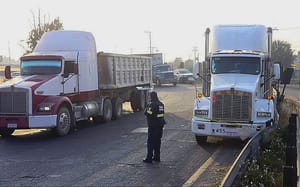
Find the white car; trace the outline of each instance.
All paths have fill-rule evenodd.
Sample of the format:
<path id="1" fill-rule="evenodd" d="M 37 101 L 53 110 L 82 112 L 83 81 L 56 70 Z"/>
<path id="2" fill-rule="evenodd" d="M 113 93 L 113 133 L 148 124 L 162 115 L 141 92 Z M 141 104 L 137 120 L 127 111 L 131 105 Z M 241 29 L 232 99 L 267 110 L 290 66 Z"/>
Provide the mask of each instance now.
<path id="1" fill-rule="evenodd" d="M 193 72 L 192 74 L 189 70 L 185 69 L 175 69 L 174 71 L 174 75 L 175 74 L 177 78 L 179 83 L 192 83 L 195 81 L 195 77 L 194 79 Z"/>

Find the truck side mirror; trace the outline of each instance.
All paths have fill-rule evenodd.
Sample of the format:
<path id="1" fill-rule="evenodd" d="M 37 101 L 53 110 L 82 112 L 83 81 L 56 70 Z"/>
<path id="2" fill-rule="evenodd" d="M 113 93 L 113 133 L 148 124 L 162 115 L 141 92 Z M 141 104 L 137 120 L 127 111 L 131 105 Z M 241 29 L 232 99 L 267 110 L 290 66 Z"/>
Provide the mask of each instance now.
<path id="1" fill-rule="evenodd" d="M 5 78 L 7 79 L 11 79 L 12 78 L 11 73 L 11 66 L 5 66 Z"/>
<path id="2" fill-rule="evenodd" d="M 280 79 L 282 84 L 290 84 L 291 78 L 294 71 L 294 69 L 292 68 L 287 68 L 283 73 L 281 77 L 281 79 Z"/>
<path id="3" fill-rule="evenodd" d="M 275 80 L 280 80 L 280 64 L 274 64 L 273 67 L 274 70 L 273 75 Z"/>

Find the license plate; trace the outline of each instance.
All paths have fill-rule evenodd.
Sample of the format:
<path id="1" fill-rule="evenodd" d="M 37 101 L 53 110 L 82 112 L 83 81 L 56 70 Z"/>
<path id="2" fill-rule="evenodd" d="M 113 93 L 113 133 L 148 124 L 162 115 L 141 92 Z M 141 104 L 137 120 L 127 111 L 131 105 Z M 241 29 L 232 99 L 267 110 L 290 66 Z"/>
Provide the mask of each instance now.
<path id="1" fill-rule="evenodd" d="M 9 123 L 8 125 L 7 123 L 7 128 L 17 128 L 17 124 L 15 123 Z"/>
<path id="2" fill-rule="evenodd" d="M 213 128 L 212 131 L 212 133 L 223 134 L 227 133 L 226 132 L 225 128 Z"/>

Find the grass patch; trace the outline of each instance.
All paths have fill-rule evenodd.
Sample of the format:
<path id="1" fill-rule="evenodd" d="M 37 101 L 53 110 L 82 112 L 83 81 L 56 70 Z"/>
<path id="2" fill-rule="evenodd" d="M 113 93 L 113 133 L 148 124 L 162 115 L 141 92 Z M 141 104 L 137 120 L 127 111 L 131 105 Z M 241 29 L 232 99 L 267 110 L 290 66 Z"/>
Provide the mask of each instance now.
<path id="1" fill-rule="evenodd" d="M 286 162 L 286 155 L 285 151 L 287 140 L 287 134 L 289 119 L 292 113 L 300 115 L 300 105 L 298 101 L 292 98 L 288 97 L 281 103 L 280 110 L 279 127 L 271 136 L 271 141 L 267 144 L 262 146 L 259 153 L 257 159 L 253 159 L 252 161 L 248 161 L 248 167 L 246 171 L 241 179 L 241 186 L 273 186 L 278 187 L 283 185 L 283 167 Z"/>

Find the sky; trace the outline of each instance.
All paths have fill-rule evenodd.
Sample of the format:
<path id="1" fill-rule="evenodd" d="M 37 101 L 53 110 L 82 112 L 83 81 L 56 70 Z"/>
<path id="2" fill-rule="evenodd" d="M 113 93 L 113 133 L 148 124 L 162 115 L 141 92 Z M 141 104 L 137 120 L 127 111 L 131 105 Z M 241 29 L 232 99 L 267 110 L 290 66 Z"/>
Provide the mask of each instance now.
<path id="1" fill-rule="evenodd" d="M 177 57 L 182 57 L 184 61 L 189 58 L 194 58 L 194 54 L 193 49 L 197 49 L 200 59 L 204 59 L 204 32 L 207 27 L 211 28 L 215 25 L 222 24 L 262 24 L 268 27 L 277 28 L 274 32 L 273 39 L 277 39 L 286 41 L 290 43 L 293 50 L 300 51 L 300 6 L 298 0 L 221 0 L 106 0 L 87 0 L 81 1 L 59 0 L 2 0 L 0 15 L 1 30 L 0 39 L 0 55 L 9 56 L 14 59 L 18 59 L 25 52 L 21 45 L 24 46 L 29 34 L 33 27 L 33 14 L 38 15 L 38 10 L 40 10 L 42 16 L 45 16 L 46 20 L 51 21 L 58 16 L 64 27 L 64 30 L 79 30 L 88 31 L 94 34 L 98 51 L 127 54 L 134 53 L 149 53 L 150 42 L 149 37 L 151 31 L 151 43 L 153 48 L 153 52 L 158 52 L 162 53 L 166 61 L 172 61 Z"/>

